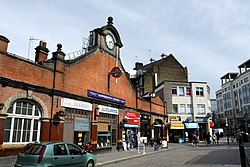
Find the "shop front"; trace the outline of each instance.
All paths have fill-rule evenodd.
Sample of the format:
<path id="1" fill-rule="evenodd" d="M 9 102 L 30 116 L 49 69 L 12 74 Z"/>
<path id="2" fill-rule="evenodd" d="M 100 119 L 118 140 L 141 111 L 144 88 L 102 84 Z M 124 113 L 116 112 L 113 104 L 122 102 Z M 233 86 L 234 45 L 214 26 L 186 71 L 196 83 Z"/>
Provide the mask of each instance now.
<path id="1" fill-rule="evenodd" d="M 124 123 L 122 133 L 122 137 L 123 149 L 125 150 L 129 150 L 135 148 L 137 148 L 138 144 L 138 137 L 141 137 L 139 136 L 138 135 L 138 131 L 140 123 L 140 113 L 138 112 L 127 110 L 125 110 L 124 115 Z"/>
<path id="2" fill-rule="evenodd" d="M 207 132 L 208 127 L 207 120 L 205 117 L 196 117 L 196 122 L 198 123 L 199 127 L 199 137 L 200 141 L 206 140 L 205 139 Z"/>
<path id="3" fill-rule="evenodd" d="M 74 143 L 80 146 L 82 146 L 88 142 L 90 141 L 90 130 L 91 132 L 90 123 L 90 117 L 92 109 L 92 104 L 87 102 L 72 99 L 66 98 L 62 98 L 61 101 L 61 106 L 64 107 L 65 113 L 65 120 L 64 127 L 63 140 L 66 141 Z"/>
<path id="4" fill-rule="evenodd" d="M 99 111 L 99 116 L 97 126 L 97 150 L 98 152 L 107 151 L 111 151 L 111 150 L 116 148 L 117 138 L 117 132 L 118 126 L 117 128 L 118 122 L 118 114 L 119 109 L 112 107 L 102 105 L 98 105 Z"/>
<path id="5" fill-rule="evenodd" d="M 154 120 L 153 124 L 152 127 L 153 125 L 152 134 L 152 140 L 153 138 L 155 142 L 159 134 L 160 136 L 163 140 L 163 128 L 164 126 L 163 121 L 162 119 L 164 118 L 154 118 L 153 116 Z"/>
<path id="6" fill-rule="evenodd" d="M 192 138 L 194 133 L 196 133 L 199 128 L 199 127 L 198 123 L 192 122 L 186 122 L 184 123 L 185 125 L 185 142 L 192 142 Z"/>
<path id="7" fill-rule="evenodd" d="M 184 141 L 185 136 L 184 132 L 185 128 L 184 125 L 181 120 L 181 116 L 180 116 L 172 115 L 174 116 L 169 116 L 170 127 L 169 128 L 169 140 L 170 142 L 179 143 L 183 143 Z"/>
<path id="8" fill-rule="evenodd" d="M 141 142 L 146 143 L 144 144 L 149 144 L 149 140 L 151 137 L 150 130 L 151 132 L 150 119 L 151 118 L 149 114 L 141 113 L 140 120 L 141 124 L 140 122 L 140 136 Z"/>

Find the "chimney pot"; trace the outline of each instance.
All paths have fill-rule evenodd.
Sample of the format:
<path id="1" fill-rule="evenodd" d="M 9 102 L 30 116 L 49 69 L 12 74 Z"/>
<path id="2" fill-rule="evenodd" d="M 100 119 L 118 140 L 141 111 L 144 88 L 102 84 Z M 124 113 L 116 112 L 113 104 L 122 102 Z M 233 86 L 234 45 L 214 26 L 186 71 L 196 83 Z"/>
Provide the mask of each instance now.
<path id="1" fill-rule="evenodd" d="M 39 44 L 40 45 L 35 48 L 36 52 L 35 61 L 38 62 L 46 61 L 48 56 L 49 51 L 46 46 L 47 45 L 46 42 L 42 41 L 40 41 Z"/>
<path id="2" fill-rule="evenodd" d="M 10 42 L 7 38 L 1 35 L 0 36 L 0 51 L 8 52 L 7 51 L 8 47 L 8 43 Z"/>

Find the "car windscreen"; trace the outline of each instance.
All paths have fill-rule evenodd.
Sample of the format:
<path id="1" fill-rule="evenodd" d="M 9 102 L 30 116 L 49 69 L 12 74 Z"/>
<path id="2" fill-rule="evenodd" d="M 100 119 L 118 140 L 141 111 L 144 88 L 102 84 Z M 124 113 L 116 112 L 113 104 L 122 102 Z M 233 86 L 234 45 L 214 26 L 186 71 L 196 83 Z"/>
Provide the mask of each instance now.
<path id="1" fill-rule="evenodd" d="M 27 154 L 39 155 L 43 147 L 43 145 L 39 144 L 27 144 L 21 152 Z"/>

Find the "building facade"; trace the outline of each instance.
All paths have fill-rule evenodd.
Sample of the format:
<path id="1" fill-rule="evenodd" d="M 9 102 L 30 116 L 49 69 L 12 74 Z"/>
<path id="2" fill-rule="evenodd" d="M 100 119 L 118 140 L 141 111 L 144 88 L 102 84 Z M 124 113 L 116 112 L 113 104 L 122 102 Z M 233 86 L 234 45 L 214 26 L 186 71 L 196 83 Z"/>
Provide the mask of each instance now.
<path id="1" fill-rule="evenodd" d="M 249 132 L 249 127 L 250 127 L 249 123 L 250 101 L 250 69 L 250 60 L 247 61 L 238 66 L 239 72 L 232 72 L 228 73 L 221 77 L 221 90 L 216 91 L 216 95 L 218 118 L 220 127 L 225 129 L 224 131 L 228 132 L 240 130 Z"/>
<path id="2" fill-rule="evenodd" d="M 144 97 L 158 96 L 165 102 L 167 110 L 167 128 L 168 140 L 171 142 L 187 141 L 185 142 L 191 141 L 192 135 L 195 132 L 199 133 L 200 139 L 203 140 L 207 132 L 212 132 L 210 127 L 214 125 L 211 120 L 210 89 L 206 82 L 188 82 L 187 67 L 183 67 L 175 58 L 172 54 L 168 55 L 162 54 L 162 59 L 156 61 L 152 61 L 150 64 L 144 65 L 140 63 L 136 63 L 135 69 L 136 71 L 135 75 L 132 78 L 133 83 L 138 85 L 139 89 L 142 86 L 141 93 Z"/>
<path id="3" fill-rule="evenodd" d="M 164 127 L 163 124 L 166 118 L 166 109 L 164 103 L 159 97 L 155 97 L 150 100 L 141 96 L 131 82 L 127 73 L 123 67 L 120 58 L 120 49 L 123 45 L 119 34 L 117 30 L 113 25 L 113 18 L 109 16 L 107 25 L 97 28 L 90 32 L 89 43 L 86 52 L 73 59 L 66 59 L 66 55 L 61 44 L 57 44 L 57 51 L 53 52 L 51 58 L 49 58 L 49 50 L 45 41 L 40 41 L 39 46 L 35 47 L 36 52 L 35 61 L 28 60 L 20 56 L 8 52 L 9 39 L 0 35 L 0 125 L 0 156 L 15 155 L 22 149 L 24 145 L 30 142 L 61 141 L 67 141 L 75 143 L 81 146 L 85 143 L 91 141 L 94 151 L 99 152 L 122 148 L 125 149 L 132 146 L 130 141 L 143 137 L 154 140 L 154 132 L 160 128 L 152 126 L 156 120 L 161 120 L 160 130 L 163 131 Z M 167 134 L 162 132 L 162 137 Z"/>

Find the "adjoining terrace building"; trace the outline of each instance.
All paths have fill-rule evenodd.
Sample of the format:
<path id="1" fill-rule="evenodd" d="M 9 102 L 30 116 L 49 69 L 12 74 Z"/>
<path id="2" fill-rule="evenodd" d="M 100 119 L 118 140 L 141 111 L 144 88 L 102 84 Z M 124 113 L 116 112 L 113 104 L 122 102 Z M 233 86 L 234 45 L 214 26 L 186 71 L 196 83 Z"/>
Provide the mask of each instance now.
<path id="1" fill-rule="evenodd" d="M 40 41 L 39 45 L 34 49 L 36 50 L 35 61 L 29 60 L 15 54 L 8 52 L 8 45 L 10 41 L 5 36 L 0 36 L 0 149 L 0 156 L 15 155 L 22 149 L 24 145 L 30 142 L 59 141 L 67 141 L 75 143 L 81 146 L 85 143 L 91 141 L 95 152 L 108 151 L 122 148 L 126 149 L 128 140 L 137 139 L 137 137 L 144 137 L 149 140 L 152 139 L 160 132 L 163 138 L 167 137 L 164 124 L 167 116 L 165 105 L 158 95 L 149 100 L 143 97 L 137 93 L 137 89 L 132 84 L 121 62 L 120 55 L 120 49 L 123 45 L 119 34 L 117 30 L 113 25 L 113 18 L 109 16 L 107 24 L 90 32 L 89 41 L 89 45 L 86 51 L 79 56 L 73 59 L 66 59 L 66 55 L 61 44 L 57 44 L 57 51 L 53 52 L 51 58 L 49 58 L 49 50 L 45 41 Z M 155 127 L 154 122 L 160 122 Z"/>
<path id="2" fill-rule="evenodd" d="M 240 130 L 246 131 L 249 133 L 250 122 L 249 121 L 250 117 L 249 112 L 250 114 L 250 59 L 249 59 L 238 66 L 239 72 L 230 72 L 221 77 L 221 89 L 217 91 L 216 90 L 217 112 L 218 116 L 219 126 L 224 129 L 225 132 L 228 132 Z"/>
<path id="3" fill-rule="evenodd" d="M 140 92 L 143 97 L 153 99 L 151 98 L 155 96 L 159 96 L 164 102 L 167 108 L 167 125 L 168 140 L 171 142 L 178 142 L 183 139 L 187 140 L 191 140 L 193 132 L 199 133 L 200 139 L 203 140 L 207 132 L 212 132 L 210 127 L 213 127 L 213 123 L 211 119 L 210 88 L 206 82 L 192 82 L 188 81 L 188 72 L 187 67 L 183 67 L 175 58 L 172 54 L 169 55 L 161 54 L 162 59 L 155 61 L 151 61 L 151 63 L 144 65 L 141 63 L 136 63 L 134 68 L 135 72 L 135 75 L 131 76 L 133 84 L 139 88 Z"/>

